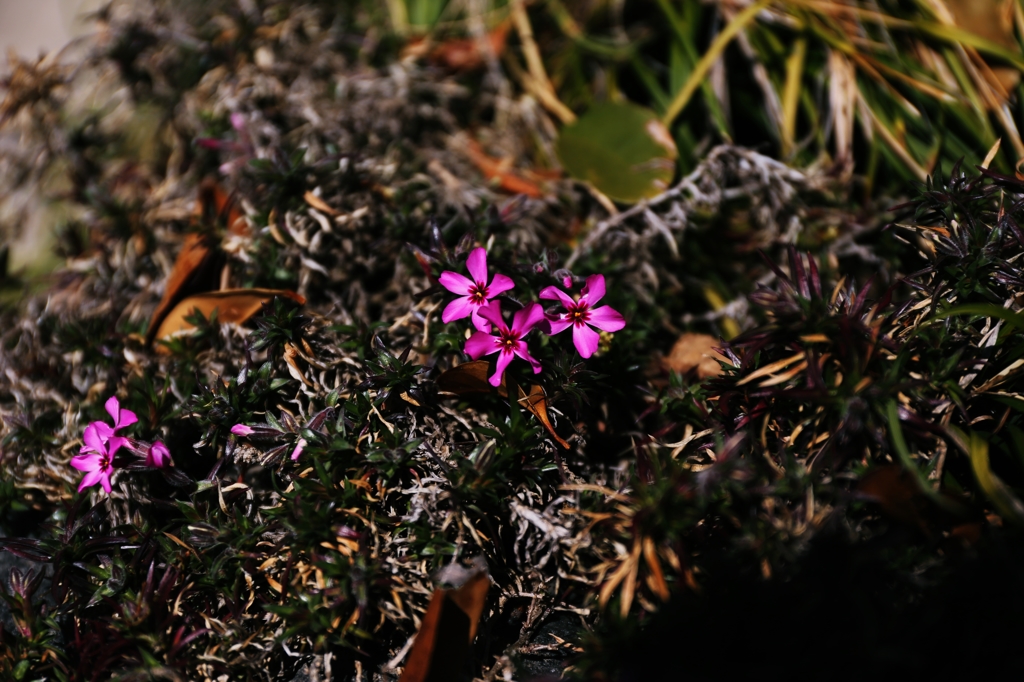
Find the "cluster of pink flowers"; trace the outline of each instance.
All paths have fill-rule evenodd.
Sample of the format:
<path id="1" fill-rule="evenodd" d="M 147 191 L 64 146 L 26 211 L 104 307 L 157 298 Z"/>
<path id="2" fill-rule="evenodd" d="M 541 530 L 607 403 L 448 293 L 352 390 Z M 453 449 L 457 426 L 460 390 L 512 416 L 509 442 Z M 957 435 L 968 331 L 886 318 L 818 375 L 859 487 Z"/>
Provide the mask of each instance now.
<path id="1" fill-rule="evenodd" d="M 451 271 L 444 271 L 439 278 L 440 284 L 459 297 L 449 303 L 441 315 L 445 324 L 469 316 L 476 330 L 467 341 L 463 350 L 474 359 L 497 353 L 496 371 L 488 380 L 494 387 L 499 386 L 506 368 L 516 356 L 528 362 L 536 374 L 541 371 L 541 364 L 529 354 L 524 337 L 535 328 L 552 336 L 572 327 L 574 345 L 583 358 L 590 358 L 597 349 L 600 337 L 593 328 L 609 332 L 619 331 L 626 325 L 623 316 L 608 305 L 595 307 L 606 292 L 604 275 L 589 276 L 579 296 L 575 298 L 554 286 L 548 286 L 539 293 L 539 298 L 560 301 L 563 307 L 561 312 L 548 313 L 537 303 L 531 303 L 514 314 L 511 325 L 505 322 L 499 301 L 495 297 L 514 288 L 513 280 L 499 273 L 488 282 L 487 253 L 482 246 L 469 253 L 466 266 L 472 279 Z M 572 279 L 566 276 L 563 281 L 564 288 L 571 289 Z"/>
<path id="2" fill-rule="evenodd" d="M 170 451 L 161 441 L 150 444 L 142 443 L 116 434 L 118 430 L 128 427 L 138 421 L 137 415 L 132 411 L 120 408 L 119 401 L 114 395 L 104 404 L 113 421 L 113 425 L 100 421 L 94 421 L 87 425 L 83 435 L 84 444 L 80 449 L 80 453 L 71 460 L 72 467 L 85 473 L 78 488 L 78 492 L 99 483 L 108 494 L 111 492 L 110 480 L 115 468 L 114 456 L 117 451 L 123 447 L 139 456 L 145 453 L 145 465 L 154 468 L 163 468 L 171 463 Z"/>

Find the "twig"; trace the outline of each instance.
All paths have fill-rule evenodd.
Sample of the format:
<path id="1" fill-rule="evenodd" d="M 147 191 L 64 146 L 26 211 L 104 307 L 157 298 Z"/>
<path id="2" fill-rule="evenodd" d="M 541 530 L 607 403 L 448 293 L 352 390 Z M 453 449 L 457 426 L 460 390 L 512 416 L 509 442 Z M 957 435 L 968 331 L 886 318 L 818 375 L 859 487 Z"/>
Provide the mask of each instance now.
<path id="1" fill-rule="evenodd" d="M 566 124 L 571 123 L 576 120 L 575 113 L 559 100 L 544 67 L 542 58 L 533 37 L 532 28 L 522 0 L 512 0 L 510 4 L 512 16 L 514 22 L 522 44 L 522 48 L 529 72 L 529 77 L 523 77 L 523 86 L 537 97 L 544 106 Z"/>

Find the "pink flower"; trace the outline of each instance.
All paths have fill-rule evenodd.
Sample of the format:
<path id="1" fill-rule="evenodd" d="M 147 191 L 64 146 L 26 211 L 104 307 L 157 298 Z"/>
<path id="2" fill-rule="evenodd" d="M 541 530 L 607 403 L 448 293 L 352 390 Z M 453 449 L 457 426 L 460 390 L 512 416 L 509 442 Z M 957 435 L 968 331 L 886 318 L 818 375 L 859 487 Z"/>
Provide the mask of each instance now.
<path id="1" fill-rule="evenodd" d="M 86 428 L 83 437 L 85 443 L 80 450 L 80 454 L 72 458 L 71 465 L 80 471 L 86 472 L 78 488 L 78 492 L 99 482 L 107 493 L 111 493 L 110 477 L 114 470 L 112 462 L 114 453 L 127 442 L 125 438 L 114 435 L 114 429 L 102 422 L 91 422 Z"/>
<path id="2" fill-rule="evenodd" d="M 146 465 L 155 468 L 163 468 L 169 465 L 171 460 L 169 449 L 162 442 L 158 441 L 149 447 L 146 458 Z"/>
<path id="3" fill-rule="evenodd" d="M 566 311 L 550 320 L 551 335 L 557 334 L 571 326 L 573 327 L 573 342 L 582 358 L 588 358 L 597 350 L 600 337 L 589 325 L 604 331 L 613 332 L 620 330 L 626 325 L 623 316 L 609 306 L 593 307 L 606 293 L 604 275 L 593 275 L 587 278 L 578 301 L 553 286 L 546 287 L 538 294 L 541 299 L 560 300 Z"/>
<path id="4" fill-rule="evenodd" d="M 198 138 L 196 141 L 199 146 L 216 151 L 226 152 L 232 157 L 218 168 L 223 175 L 229 175 L 241 168 L 254 156 L 255 151 L 246 116 L 238 112 L 234 112 L 228 116 L 232 127 L 236 132 L 236 140 L 209 138 Z"/>
<path id="5" fill-rule="evenodd" d="M 137 415 L 133 412 L 129 410 L 120 408 L 118 399 L 112 395 L 105 404 L 105 409 L 111 416 L 114 422 L 113 431 L 132 425 L 138 421 Z"/>
<path id="6" fill-rule="evenodd" d="M 243 424 L 237 424 L 232 426 L 230 430 L 231 433 L 238 436 L 247 436 L 251 435 L 254 431 L 252 428 Z"/>
<path id="7" fill-rule="evenodd" d="M 526 344 L 521 340 L 527 333 L 540 324 L 547 324 L 544 312 L 539 304 L 533 303 L 514 314 L 511 328 L 504 321 L 498 301 L 479 308 L 479 314 L 486 320 L 492 323 L 498 331 L 498 335 L 490 335 L 481 330 L 476 332 L 466 341 L 465 352 L 475 359 L 498 352 L 500 352 L 496 365 L 496 372 L 489 379 L 489 383 L 496 387 L 500 385 L 504 371 L 516 355 L 530 363 L 535 374 L 541 371 L 541 364 L 529 355 Z"/>
<path id="8" fill-rule="evenodd" d="M 291 460 L 297 460 L 300 455 L 305 447 L 308 443 L 304 438 L 300 438 L 290 456 Z"/>
<path id="9" fill-rule="evenodd" d="M 442 314 L 442 322 L 447 323 L 469 316 L 477 330 L 484 332 L 490 331 L 491 327 L 480 314 L 480 309 L 487 304 L 489 300 L 501 293 L 513 289 L 515 284 L 509 277 L 496 273 L 488 285 L 487 252 L 482 246 L 473 250 L 467 258 L 467 267 L 473 280 L 451 271 L 444 271 L 439 278 L 440 284 L 450 291 L 461 296 L 448 304 Z"/>

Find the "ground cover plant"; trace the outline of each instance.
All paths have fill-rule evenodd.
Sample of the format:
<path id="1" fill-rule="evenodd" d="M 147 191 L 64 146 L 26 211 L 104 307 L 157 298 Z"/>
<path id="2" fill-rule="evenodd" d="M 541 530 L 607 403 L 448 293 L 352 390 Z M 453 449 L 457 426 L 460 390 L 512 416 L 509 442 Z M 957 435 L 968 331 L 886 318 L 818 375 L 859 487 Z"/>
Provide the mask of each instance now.
<path id="1" fill-rule="evenodd" d="M 1024 512 L 1023 180 L 1015 173 L 1018 41 L 1012 20 L 995 38 L 980 36 L 944 4 L 716 3 L 391 3 L 111 3 L 73 61 L 11 62 L 0 107 L 0 214 L 6 242 L 0 313 L 0 677 L 19 680 L 543 680 L 719 679 L 729 673 L 850 678 L 878 671 L 945 678 L 1021 664 L 1012 617 L 1024 599 L 1018 568 Z"/>

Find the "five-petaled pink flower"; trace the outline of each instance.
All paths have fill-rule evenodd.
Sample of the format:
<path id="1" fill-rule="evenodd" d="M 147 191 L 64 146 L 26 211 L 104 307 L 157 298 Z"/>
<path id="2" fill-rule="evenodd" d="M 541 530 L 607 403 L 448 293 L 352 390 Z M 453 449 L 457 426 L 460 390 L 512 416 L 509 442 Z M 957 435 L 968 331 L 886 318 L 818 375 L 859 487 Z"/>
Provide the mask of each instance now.
<path id="1" fill-rule="evenodd" d="M 112 462 L 115 452 L 126 443 L 126 438 L 114 435 L 114 429 L 105 423 L 97 421 L 89 424 L 85 429 L 83 438 L 85 443 L 80 450 L 80 454 L 72 458 L 71 465 L 80 471 L 86 472 L 78 488 L 78 492 L 99 482 L 107 493 L 111 492 L 110 477 L 114 470 Z"/>
<path id="2" fill-rule="evenodd" d="M 551 335 L 557 334 L 571 326 L 573 330 L 573 341 L 581 357 L 588 358 L 597 350 L 600 337 L 590 326 L 609 332 L 619 331 L 626 325 L 623 316 L 608 305 L 595 308 L 594 305 L 606 294 L 604 275 L 593 275 L 588 278 L 579 298 L 575 300 L 564 292 L 553 286 L 548 286 L 538 294 L 541 299 L 560 300 L 566 311 L 550 320 Z"/>
<path id="3" fill-rule="evenodd" d="M 501 293 L 514 288 L 514 282 L 508 277 L 501 274 L 495 274 L 489 285 L 487 281 L 488 274 L 486 249 L 478 247 L 471 252 L 467 260 L 467 267 L 473 280 L 452 271 L 444 271 L 439 278 L 440 284 L 450 291 L 461 296 L 448 304 L 442 314 L 442 322 L 447 323 L 469 316 L 477 330 L 484 332 L 490 331 L 491 327 L 480 313 L 482 307 L 488 305 L 488 301 Z"/>
<path id="4" fill-rule="evenodd" d="M 507 325 L 502 317 L 500 303 L 494 302 L 479 308 L 479 314 L 497 330 L 496 336 L 480 331 L 475 332 L 465 343 L 465 352 L 475 359 L 495 353 L 500 353 L 496 365 L 496 371 L 489 379 L 489 383 L 496 387 L 500 385 L 504 371 L 516 355 L 530 363 L 535 374 L 541 371 L 541 364 L 529 354 L 526 343 L 522 339 L 530 331 L 539 325 L 546 326 L 547 322 L 543 309 L 539 304 L 532 303 L 514 314 L 511 327 Z"/>

